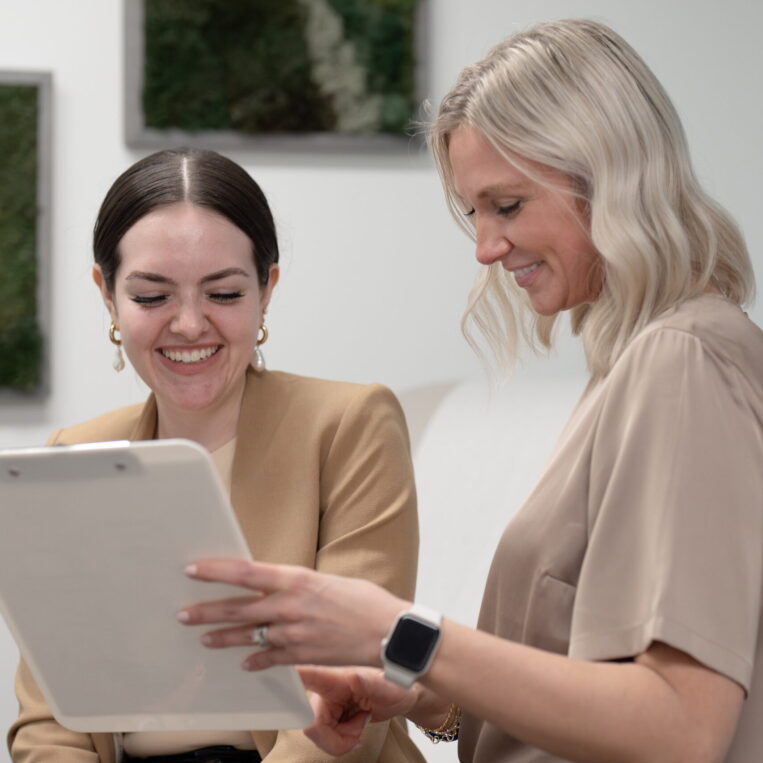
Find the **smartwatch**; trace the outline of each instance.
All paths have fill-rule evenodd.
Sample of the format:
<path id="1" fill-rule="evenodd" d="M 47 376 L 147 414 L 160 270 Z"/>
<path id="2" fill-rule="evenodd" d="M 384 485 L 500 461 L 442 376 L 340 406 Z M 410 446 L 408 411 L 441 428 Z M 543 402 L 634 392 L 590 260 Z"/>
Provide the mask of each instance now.
<path id="1" fill-rule="evenodd" d="M 441 637 L 441 615 L 431 609 L 415 604 L 399 614 L 392 627 L 389 634 L 381 643 L 381 659 L 386 679 L 405 688 L 410 688 L 415 681 L 429 669 Z"/>

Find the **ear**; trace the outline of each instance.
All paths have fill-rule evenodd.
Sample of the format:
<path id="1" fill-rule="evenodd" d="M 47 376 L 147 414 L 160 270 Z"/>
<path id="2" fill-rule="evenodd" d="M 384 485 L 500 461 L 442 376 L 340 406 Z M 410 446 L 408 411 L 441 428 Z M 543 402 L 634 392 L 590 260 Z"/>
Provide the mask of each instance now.
<path id="1" fill-rule="evenodd" d="M 101 294 L 101 296 L 113 322 L 118 326 L 118 316 L 112 294 L 108 289 L 100 264 L 94 264 L 92 271 L 92 277 Z"/>
<path id="2" fill-rule="evenodd" d="M 273 263 L 269 267 L 269 275 L 267 284 L 261 289 L 260 302 L 263 316 L 269 304 L 273 292 L 279 280 L 280 274 L 280 269 L 278 264 Z"/>

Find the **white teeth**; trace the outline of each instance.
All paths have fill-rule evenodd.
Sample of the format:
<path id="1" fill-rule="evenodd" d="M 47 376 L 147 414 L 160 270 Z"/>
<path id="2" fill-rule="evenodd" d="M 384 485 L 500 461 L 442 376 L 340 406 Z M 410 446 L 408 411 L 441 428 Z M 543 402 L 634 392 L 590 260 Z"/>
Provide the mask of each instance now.
<path id="1" fill-rule="evenodd" d="M 519 278 L 525 276 L 539 267 L 542 263 L 538 262 L 523 268 L 513 271 L 515 278 Z"/>
<path id="2" fill-rule="evenodd" d="M 197 350 L 179 352 L 161 349 L 161 353 L 170 360 L 183 363 L 197 363 L 207 359 L 217 352 L 221 348 L 218 346 Z"/>

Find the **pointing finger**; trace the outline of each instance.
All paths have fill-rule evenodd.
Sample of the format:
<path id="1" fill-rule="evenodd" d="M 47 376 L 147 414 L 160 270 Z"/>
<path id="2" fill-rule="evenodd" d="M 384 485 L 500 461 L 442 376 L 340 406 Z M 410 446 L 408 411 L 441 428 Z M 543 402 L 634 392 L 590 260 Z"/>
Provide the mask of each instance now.
<path id="1" fill-rule="evenodd" d="M 237 559 L 204 559 L 189 565 L 185 569 L 185 573 L 190 577 L 199 580 L 224 583 L 239 586 L 266 593 L 270 593 L 286 589 L 303 577 L 309 570 L 294 566 L 270 564 Z"/>

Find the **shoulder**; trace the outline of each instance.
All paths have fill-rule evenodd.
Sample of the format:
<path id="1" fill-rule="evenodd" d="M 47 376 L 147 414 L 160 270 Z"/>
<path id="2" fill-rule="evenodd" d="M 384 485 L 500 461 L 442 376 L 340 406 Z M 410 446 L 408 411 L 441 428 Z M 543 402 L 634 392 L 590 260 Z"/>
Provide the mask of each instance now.
<path id="1" fill-rule="evenodd" d="M 649 374 L 672 368 L 684 368 L 693 363 L 709 368 L 717 367 L 746 379 L 755 386 L 763 386 L 763 331 L 747 317 L 740 307 L 717 295 L 706 294 L 686 301 L 654 320 L 631 342 L 613 368 L 613 372 L 628 371 Z"/>
<path id="2" fill-rule="evenodd" d="M 763 331 L 751 321 L 739 306 L 716 294 L 704 294 L 696 298 L 687 300 L 655 320 L 636 338 L 654 338 L 665 332 L 681 332 L 701 342 L 709 351 L 722 354 L 726 360 L 733 362 L 748 355 L 749 350 L 758 350 L 755 354 L 759 358 L 763 356 Z"/>
<path id="3" fill-rule="evenodd" d="M 271 395 L 283 398 L 292 407 L 313 409 L 326 415 L 341 416 L 349 409 L 371 409 L 379 407 L 387 407 L 400 408 L 397 399 L 390 389 L 380 384 L 364 384 L 329 380 L 276 371 L 268 371 L 261 379 L 263 386 Z"/>
<path id="4" fill-rule="evenodd" d="M 603 406 L 625 422 L 632 422 L 637 410 L 643 418 L 646 410 L 661 414 L 661 420 L 676 420 L 679 411 L 692 410 L 691 418 L 696 422 L 706 422 L 718 412 L 727 415 L 732 408 L 748 413 L 754 411 L 753 419 L 763 420 L 763 331 L 752 322 L 738 306 L 716 295 L 703 295 L 679 305 L 655 320 L 631 341 L 601 385 Z"/>
<path id="5" fill-rule="evenodd" d="M 140 403 L 115 410 L 74 426 L 58 430 L 50 437 L 49 444 L 73 444 L 93 442 L 103 442 L 113 440 L 128 439 L 144 411 L 145 403 Z"/>
<path id="6" fill-rule="evenodd" d="M 325 380 L 276 371 L 268 371 L 261 375 L 249 374 L 241 412 L 239 432 L 258 432 L 258 437 L 263 437 L 265 432 L 271 432 L 269 441 L 273 444 L 276 431 L 280 442 L 292 450 L 298 447 L 309 448 L 320 442 L 320 450 L 333 448 L 338 442 L 351 442 L 359 448 L 361 441 L 399 441 L 407 439 L 407 427 L 402 409 L 395 395 L 386 387 L 380 384 L 363 384 Z"/>

